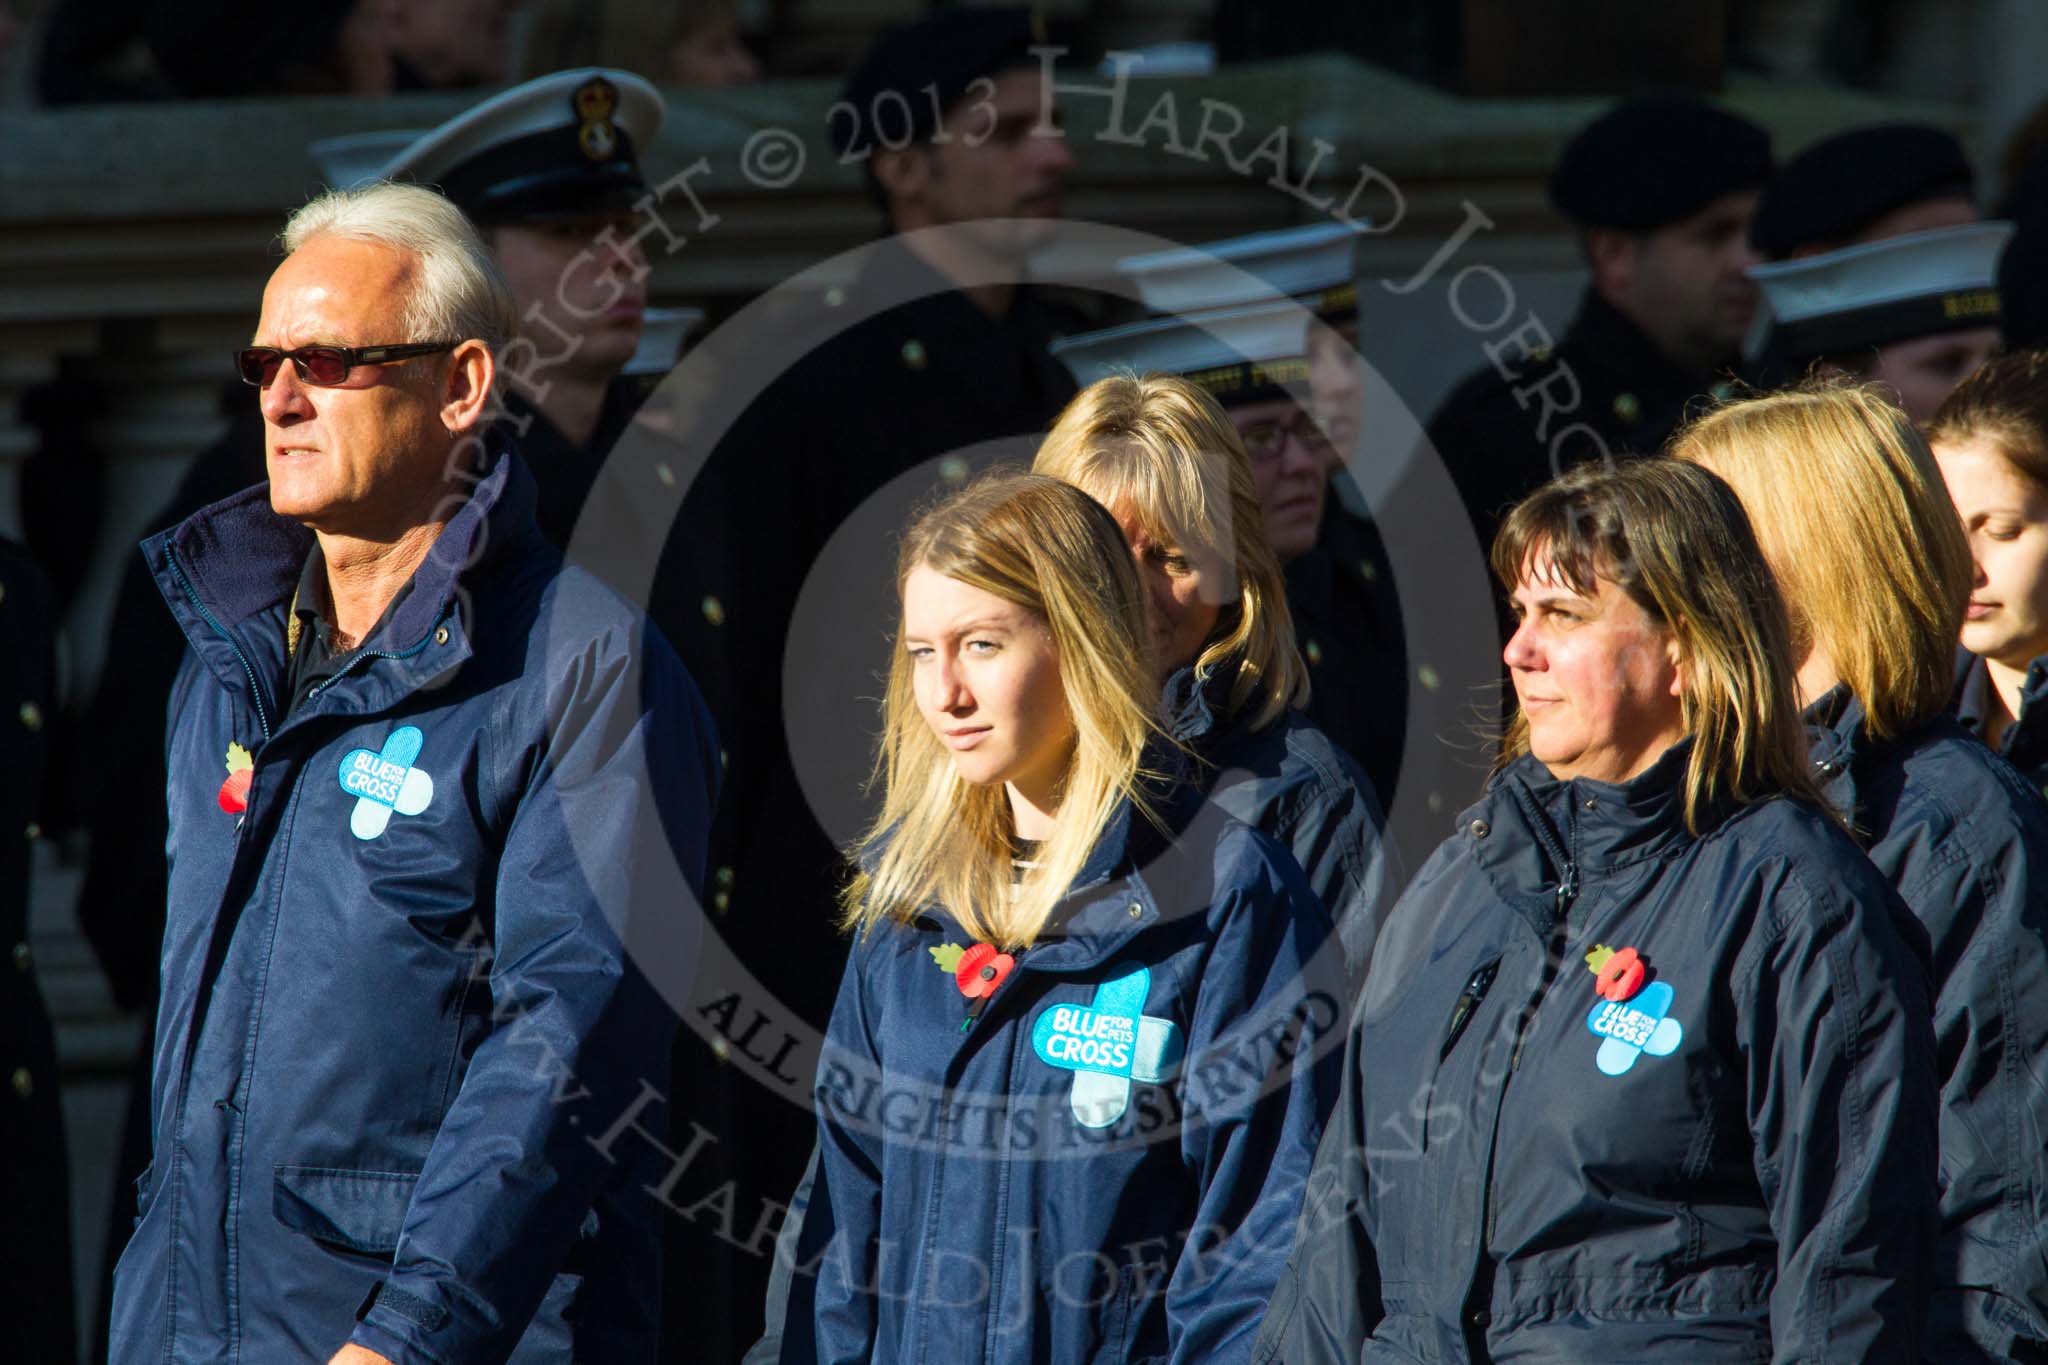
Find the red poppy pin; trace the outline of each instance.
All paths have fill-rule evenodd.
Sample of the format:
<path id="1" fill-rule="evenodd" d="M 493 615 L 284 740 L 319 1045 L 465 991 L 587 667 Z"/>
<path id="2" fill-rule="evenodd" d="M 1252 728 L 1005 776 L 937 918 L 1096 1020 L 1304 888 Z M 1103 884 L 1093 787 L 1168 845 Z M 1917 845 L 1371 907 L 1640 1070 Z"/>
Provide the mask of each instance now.
<path id="1" fill-rule="evenodd" d="M 1615 951 L 1597 943 L 1584 959 L 1596 977 L 1596 993 L 1603 999 L 1614 1002 L 1628 1001 L 1641 990 L 1646 980 L 1647 964 L 1636 948 L 1630 946 Z"/>
<path id="2" fill-rule="evenodd" d="M 238 743 L 231 743 L 227 750 L 226 761 L 227 777 L 220 787 L 217 797 L 218 804 L 224 812 L 239 814 L 247 808 L 247 797 L 253 778 L 253 758 L 247 749 Z"/>
<path id="3" fill-rule="evenodd" d="M 970 1000 L 985 998 L 993 993 L 1002 983 L 1016 963 L 1012 955 L 998 952 L 992 944 L 978 943 L 964 949 L 952 943 L 928 950 L 937 966 L 952 973 L 960 992 Z"/>

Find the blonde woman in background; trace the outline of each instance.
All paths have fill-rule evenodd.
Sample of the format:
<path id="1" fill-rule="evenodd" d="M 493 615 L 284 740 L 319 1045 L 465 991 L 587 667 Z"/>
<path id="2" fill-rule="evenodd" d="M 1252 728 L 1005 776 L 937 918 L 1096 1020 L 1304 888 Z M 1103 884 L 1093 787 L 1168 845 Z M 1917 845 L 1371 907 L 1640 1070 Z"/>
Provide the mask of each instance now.
<path id="1" fill-rule="evenodd" d="M 1945 715 L 1972 573 L 1971 554 L 1933 457 L 1908 416 L 1873 386 L 1822 385 L 1771 394 L 1711 411 L 1674 438 L 1671 453 L 1720 474 L 1742 499 L 1787 604 L 1815 772 L 1830 800 L 1922 926 L 1931 944 L 1933 1013 L 1941 1087 L 1941 1223 L 1924 1359 L 1941 1362 L 2048 1359 L 2048 805 L 2033 786 Z"/>
<path id="2" fill-rule="evenodd" d="M 1228 415 L 1201 387 L 1173 375 L 1104 378 L 1079 393 L 1054 423 L 1034 460 L 1033 471 L 1072 482 L 1110 509 L 1125 537 L 1151 608 L 1150 661 L 1168 731 L 1200 760 L 1198 780 L 1230 815 L 1272 836 L 1292 853 L 1335 920 L 1352 980 L 1362 982 L 1383 907 L 1399 889 L 1384 840 L 1382 806 L 1365 773 L 1304 714 L 1310 679 L 1296 644 L 1280 563 L 1269 543 L 1249 457 Z"/>

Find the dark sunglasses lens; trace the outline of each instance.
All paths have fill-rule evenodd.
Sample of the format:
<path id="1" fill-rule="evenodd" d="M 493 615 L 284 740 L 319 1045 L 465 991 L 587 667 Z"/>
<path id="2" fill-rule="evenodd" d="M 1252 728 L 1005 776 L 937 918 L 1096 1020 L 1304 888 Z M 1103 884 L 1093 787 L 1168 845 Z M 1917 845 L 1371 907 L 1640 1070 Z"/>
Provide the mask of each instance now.
<path id="1" fill-rule="evenodd" d="M 294 355 L 301 373 L 310 382 L 317 385 L 338 385 L 347 379 L 350 367 L 345 354 L 340 348 L 317 346 L 300 348 Z"/>
<path id="2" fill-rule="evenodd" d="M 282 359 L 281 353 L 272 348 L 246 348 L 237 353 L 238 370 L 245 383 L 264 388 L 271 382 Z"/>

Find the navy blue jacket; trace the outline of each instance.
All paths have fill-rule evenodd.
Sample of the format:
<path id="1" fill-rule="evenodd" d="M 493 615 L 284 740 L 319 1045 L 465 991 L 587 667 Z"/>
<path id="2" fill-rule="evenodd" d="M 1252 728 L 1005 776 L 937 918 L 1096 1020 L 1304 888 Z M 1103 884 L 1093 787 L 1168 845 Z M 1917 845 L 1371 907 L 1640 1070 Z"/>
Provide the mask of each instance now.
<path id="1" fill-rule="evenodd" d="M 1683 742 L 1628 784 L 1557 780 L 1526 756 L 1493 783 L 1391 911 L 1348 1045 L 1344 1092 L 1319 1155 L 1293 1258 L 1260 1344 L 1260 1360 L 1311 1362 L 1908 1361 L 1919 1344 L 1934 1234 L 1936 1090 L 1924 972 L 1896 928 L 1894 895 L 1845 834 L 1817 810 L 1780 798 L 1715 812 L 1696 838 L 1682 820 Z M 1596 961 L 1617 977 L 1603 998 Z"/>
<path id="2" fill-rule="evenodd" d="M 933 951 L 972 943 L 947 911 L 934 907 L 910 925 L 881 924 L 855 943 L 820 1064 L 817 1094 L 821 1156 L 816 1188 L 801 1229 L 781 1357 L 790 1363 L 1242 1362 L 1283 1263 L 1323 1118 L 1335 1097 L 1342 997 L 1335 963 L 1317 960 L 1329 920 L 1283 849 L 1208 805 L 1171 840 L 1124 809 L 1044 937 L 1024 952 L 976 1017 Z"/>
<path id="3" fill-rule="evenodd" d="M 651 1359 L 657 1323 L 657 1205 L 641 1191 L 665 1110 L 620 1132 L 647 1082 L 665 1088 L 675 1016 L 661 998 L 690 969 L 717 745 L 688 675 L 635 611 L 545 545 L 534 529 L 532 480 L 504 454 L 440 536 L 398 607 L 346 669 L 281 720 L 286 610 L 312 537 L 271 512 L 262 486 L 213 505 L 143 547 L 191 646 L 171 699 L 168 765 L 170 887 L 151 1106 L 155 1161 L 141 1184 L 138 1228 L 117 1269 L 112 1354 L 119 1361 L 322 1361 L 351 1338 L 402 1364 Z M 234 744 L 254 754 L 245 811 L 223 786 Z M 640 965 L 662 963 L 661 993 Z"/>
<path id="4" fill-rule="evenodd" d="M 2022 683 L 2020 712 L 1998 741 L 1995 751 L 2039 789 L 2048 793 L 2048 707 L 2041 704 L 2042 697 L 2048 693 L 2048 656 L 2032 661 Z M 1984 712 L 1992 702 L 1988 695 L 1990 684 L 1986 663 L 1979 657 L 1959 649 L 1956 688 L 1952 703 L 1958 721 L 1964 728 L 1981 738 L 1984 732 Z"/>
<path id="5" fill-rule="evenodd" d="M 1167 683 L 1164 700 L 1168 731 L 1203 764 L 1197 779 L 1226 814 L 1269 835 L 1285 846 L 1332 917 L 1352 986 L 1362 985 L 1383 912 L 1401 883 L 1392 849 L 1383 838 L 1384 814 L 1372 784 L 1357 764 L 1300 710 L 1290 708 L 1265 728 L 1253 729 L 1246 718 L 1220 715 L 1226 690 L 1220 678 L 1196 688 L 1192 669 L 1181 669 Z"/>
<path id="6" fill-rule="evenodd" d="M 1924 928 L 1931 948 L 1936 1052 L 1940 1068 L 1940 1222 L 1926 1359 L 1943 1362 L 1992 1361 L 2048 1357 L 2048 802 L 2018 773 L 1945 717 L 1903 739 L 1877 744 L 1864 732 L 1862 704 L 1842 685 L 1807 711 L 1812 752 L 1824 775 L 1828 796 L 1866 844 L 1868 854 Z"/>
<path id="7" fill-rule="evenodd" d="M 1218 718 L 1218 682 L 1196 689 L 1192 669 L 1182 669 L 1167 682 L 1163 702 L 1169 732 L 1200 760 L 1194 775 L 1225 814 L 1272 837 L 1292 855 L 1312 891 L 1336 922 L 1325 948 L 1340 954 L 1351 991 L 1362 982 L 1384 903 L 1399 882 L 1391 849 L 1382 838 L 1383 817 L 1369 779 L 1301 711 L 1291 709 L 1263 730 Z M 816 1182 L 817 1154 L 815 1149 L 785 1214 L 765 1305 L 766 1335 L 745 1355 L 749 1365 L 777 1360 L 780 1354 L 780 1325 L 786 1316 L 794 1253 Z"/>

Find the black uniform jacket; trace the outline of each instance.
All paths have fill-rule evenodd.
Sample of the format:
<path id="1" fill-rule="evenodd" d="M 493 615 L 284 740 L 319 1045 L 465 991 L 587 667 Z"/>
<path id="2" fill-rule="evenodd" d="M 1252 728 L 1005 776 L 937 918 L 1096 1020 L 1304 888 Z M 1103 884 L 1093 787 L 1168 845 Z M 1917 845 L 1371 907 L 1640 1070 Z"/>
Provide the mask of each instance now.
<path id="1" fill-rule="evenodd" d="M 1489 546 L 1507 508 L 1572 464 L 1604 454 L 1655 454 L 1684 421 L 1690 404 L 1711 392 L 1716 380 L 1670 362 L 1639 327 L 1589 289 L 1577 316 L 1558 345 L 1520 359 L 1512 350 L 1502 353 L 1511 378 L 1488 366 L 1464 380 L 1440 406 L 1429 427 L 1429 436 L 1459 491 L 1484 548 Z"/>
<path id="2" fill-rule="evenodd" d="M 1884 1361 L 1913 1359 L 1925 1309 L 1935 1222 L 1936 1079 L 1924 967 L 1901 931 L 1893 892 L 1842 829 L 1813 807 L 1782 798 L 1711 810 L 1695 835 L 1682 816 L 1687 740 L 1627 784 L 1556 780 L 1526 755 L 1495 780 L 1391 911 L 1352 1030 L 1344 1090 L 1312 1175 L 1292 1264 L 1269 1316 L 1257 1360 L 1289 1362 Z"/>
<path id="3" fill-rule="evenodd" d="M 48 582 L 20 545 L 0 538 L 0 772 L 6 779 L 0 798 L 0 954 L 0 1110 L 0 1308 L 10 1325 L 10 1358 L 62 1364 L 75 1359 L 70 1224 L 58 1073 L 51 1022 L 39 986 L 29 935 L 32 858 L 41 806 L 47 726 L 55 701 L 54 637 L 57 617 Z"/>

